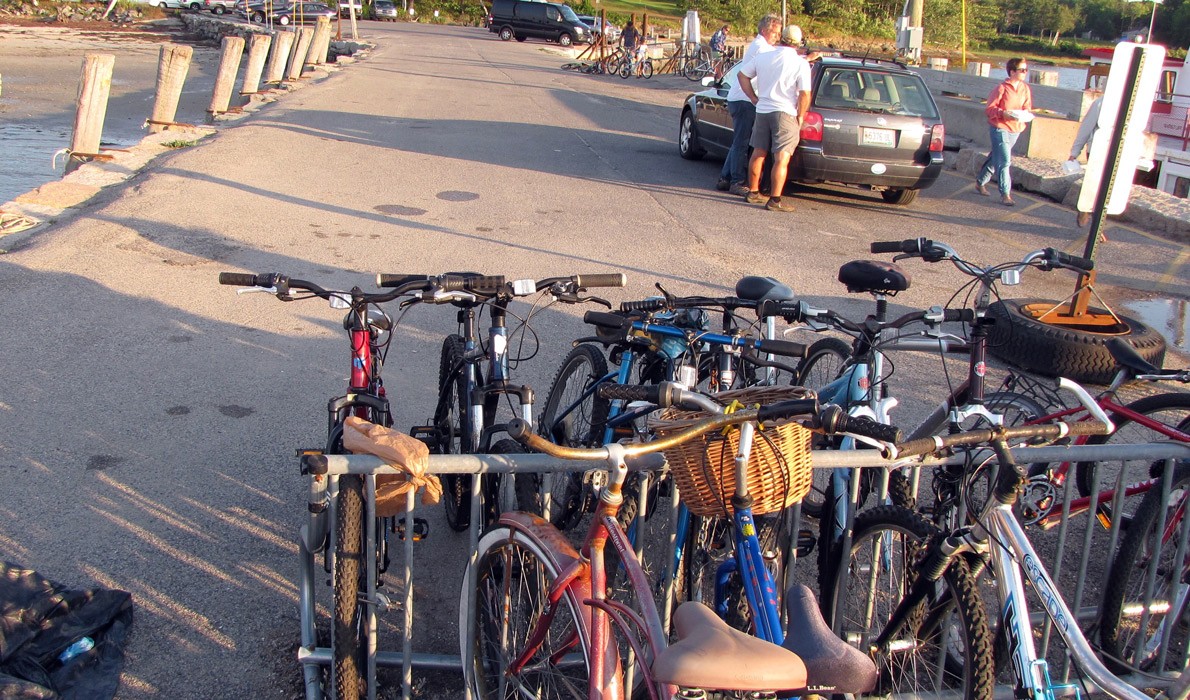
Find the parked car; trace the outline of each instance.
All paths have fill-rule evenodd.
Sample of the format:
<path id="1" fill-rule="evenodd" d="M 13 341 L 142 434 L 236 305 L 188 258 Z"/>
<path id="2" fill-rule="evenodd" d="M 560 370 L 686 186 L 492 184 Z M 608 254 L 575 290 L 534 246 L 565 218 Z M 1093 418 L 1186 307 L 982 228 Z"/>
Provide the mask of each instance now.
<path id="1" fill-rule="evenodd" d="M 494 0 L 487 22 L 489 31 L 498 34 L 503 41 L 514 39 L 524 41 L 528 38 L 540 38 L 567 46 L 577 43 L 591 43 L 594 39 L 591 28 L 582 22 L 570 7 L 563 4 L 543 2 L 532 0 Z"/>
<path id="2" fill-rule="evenodd" d="M 812 106 L 802 120 L 801 139 L 789 166 L 790 182 L 842 184 L 878 191 L 886 202 L 905 206 L 915 200 L 919 191 L 932 185 L 941 174 L 945 130 L 938 108 L 923 80 L 903 64 L 890 60 L 841 56 L 825 56 L 812 64 Z M 725 157 L 732 140 L 732 122 L 726 106 L 726 95 L 739 70 L 738 64 L 717 81 L 710 77 L 703 80 L 708 89 L 688 96 L 681 112 L 678 142 L 681 157 L 695 160 L 708 153 Z"/>
<path id="3" fill-rule="evenodd" d="M 605 38 L 608 43 L 615 43 L 619 38 L 621 30 L 605 18 L 602 32 Z M 593 32 L 600 32 L 598 27 L 599 19 L 597 16 L 589 15 L 578 15 L 579 20 L 591 28 Z"/>
<path id="4" fill-rule="evenodd" d="M 357 18 L 361 18 L 363 9 L 361 0 L 338 0 L 337 8 L 341 17 L 349 17 L 351 8 L 353 7 Z"/>
<path id="5" fill-rule="evenodd" d="M 222 15 L 234 10 L 236 4 L 236 0 L 204 0 L 206 9 L 217 15 Z"/>
<path id="6" fill-rule="evenodd" d="M 202 0 L 148 0 L 150 6 L 171 9 L 190 9 L 196 11 L 202 10 L 204 6 Z"/>
<path id="7" fill-rule="evenodd" d="M 266 10 L 271 8 L 262 0 L 252 0 L 248 2 L 245 0 L 235 0 L 234 9 L 236 14 L 250 22 L 264 22 L 266 15 Z"/>
<path id="8" fill-rule="evenodd" d="M 295 23 L 315 23 L 319 17 L 336 18 L 337 12 L 321 2 L 300 2 L 291 4 L 279 4 L 274 6 L 273 15 L 273 22 L 285 26 Z"/>
<path id="9" fill-rule="evenodd" d="M 376 20 L 395 21 L 398 17 L 398 11 L 393 0 L 374 0 L 373 5 L 373 10 Z"/>

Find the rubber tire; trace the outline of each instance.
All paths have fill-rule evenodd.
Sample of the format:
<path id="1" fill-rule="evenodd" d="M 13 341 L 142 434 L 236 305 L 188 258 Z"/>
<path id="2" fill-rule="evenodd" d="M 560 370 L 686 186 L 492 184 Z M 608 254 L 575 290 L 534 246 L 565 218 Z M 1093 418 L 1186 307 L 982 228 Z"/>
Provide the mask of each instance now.
<path id="1" fill-rule="evenodd" d="M 500 29 L 498 36 L 503 41 L 508 41 L 512 40 L 515 36 L 515 34 L 511 27 L 506 26 Z"/>
<path id="2" fill-rule="evenodd" d="M 250 22 L 264 23 L 265 19 L 264 12 L 258 11 L 252 14 L 250 18 Z"/>
<path id="3" fill-rule="evenodd" d="M 197 12 L 202 10 L 204 4 L 196 2 L 191 2 L 188 6 L 190 10 Z"/>
<path id="4" fill-rule="evenodd" d="M 1159 485 L 1146 492 L 1132 519 L 1112 565 L 1103 596 L 1100 636 L 1105 662 L 1113 672 L 1124 673 L 1128 670 L 1111 657 L 1128 659 L 1134 637 L 1121 644 L 1120 626 L 1125 600 L 1140 602 L 1138 596 L 1129 596 L 1129 592 L 1138 591 L 1143 595 L 1149 564 L 1153 559 L 1146 553 L 1151 549 L 1155 526 L 1168 516 Z M 1181 508 L 1185 506 L 1186 490 L 1190 483 L 1190 463 L 1180 463 L 1175 468 L 1171 485 L 1171 492 L 1182 489 Z M 1183 630 L 1180 648 L 1166 650 L 1167 669 L 1173 671 L 1186 646 L 1187 637 Z M 1162 544 L 1161 553 L 1171 546 L 1168 554 L 1170 561 L 1176 556 L 1177 536 L 1181 532 L 1180 525 L 1175 528 L 1174 538 Z M 1159 567 L 1156 582 L 1155 600 L 1162 597 L 1162 589 L 1168 582 L 1168 573 Z M 1154 618 L 1150 615 L 1146 635 L 1153 632 Z M 1184 617 L 1184 611 L 1175 611 L 1174 620 Z M 1141 668 L 1151 673 L 1157 671 L 1150 667 Z M 1173 598 L 1166 591 L 1164 596 L 1166 600 Z M 1178 638 L 1171 632 L 1171 641 Z M 1182 570 L 1182 582 L 1187 573 Z M 1182 517 L 1188 517 L 1183 509 Z"/>
<path id="5" fill-rule="evenodd" d="M 288 26 L 290 23 L 290 17 L 286 15 L 282 15 L 277 19 L 278 23 L 282 26 Z"/>
<path id="6" fill-rule="evenodd" d="M 486 599 L 484 584 L 492 573 L 484 571 L 488 563 L 498 564 L 506 560 L 505 549 L 514 547 L 525 554 L 516 560 L 516 565 L 504 567 L 504 574 L 520 576 L 530 569 L 537 570 L 541 578 L 521 586 L 510 586 L 508 590 L 520 591 L 538 587 L 538 593 L 543 599 L 559 575 L 540 543 L 523 533 L 504 526 L 497 526 L 483 535 L 477 545 L 475 579 L 469 570 L 459 605 L 459 633 L 460 649 L 466 649 L 468 631 L 475 625 L 480 637 L 476 619 Z M 572 588 L 566 588 L 562 595 L 563 608 L 555 617 L 549 631 L 567 627 L 580 630 L 579 649 L 584 659 L 584 669 L 572 679 L 575 686 L 586 691 L 590 669 L 589 642 L 578 621 L 585 610 Z M 483 699 L 499 697 L 493 693 L 485 692 L 482 669 L 493 668 L 497 677 L 505 675 L 502 662 L 507 662 L 508 655 L 498 651 L 490 661 L 484 661 L 482 646 L 476 638 L 476 652 L 472 659 L 463 659 L 464 680 L 472 690 L 472 697 Z M 542 647 L 525 668 L 531 669 L 552 667 L 545 661 L 554 650 L 553 644 L 560 641 L 557 636 L 548 635 Z M 488 616 L 487 622 L 494 625 L 523 621 L 510 604 L 497 605 L 497 614 Z M 520 680 L 538 691 L 532 695 L 542 697 L 555 697 L 523 675 Z M 549 604 L 544 600 L 524 611 L 533 620 Z M 476 603 L 474 609 L 469 603 L 468 594 L 475 589 Z M 522 628 L 513 628 L 512 633 L 529 631 L 529 623 Z M 502 629 L 495 629 L 495 638 L 500 640 Z M 498 581 L 492 590 L 497 591 L 503 588 Z M 492 601 L 504 604 L 510 601 Z M 510 643 L 524 642 L 519 639 Z M 537 567 L 530 565 L 535 560 Z"/>
<path id="7" fill-rule="evenodd" d="M 994 675 L 993 665 L 985 662 L 992 658 L 993 642 L 977 583 L 971 575 L 965 560 L 958 558 L 948 569 L 942 578 L 951 597 L 949 604 L 958 615 L 958 628 L 963 636 L 963 647 L 967 653 L 961 671 L 963 675 L 961 696 L 966 700 L 989 700 L 993 697 Z M 883 506 L 863 512 L 856 519 L 854 545 L 847 562 L 868 539 L 881 537 L 880 531 L 896 531 L 905 536 L 908 545 L 915 539 L 921 543 L 939 532 L 914 512 L 895 506 Z M 850 595 L 848 591 L 836 591 L 832 586 L 829 595 L 823 594 L 823 605 L 827 607 L 829 601 L 840 600 L 841 605 L 825 614 L 828 623 L 838 617 L 842 617 L 848 603 L 864 607 L 867 603 L 866 596 Z M 874 659 L 880 680 L 875 694 L 887 694 L 890 690 L 889 668 L 877 654 Z M 904 574 L 915 570 L 916 553 L 912 545 L 904 550 Z M 889 610 L 877 609 L 880 621 L 877 628 L 898 601 L 888 600 Z M 847 640 L 849 631 L 841 622 L 842 636 Z M 915 667 L 912 662 L 894 663 L 894 669 L 897 665 Z M 896 688 L 897 692 L 914 692 L 908 688 Z M 958 672 L 947 663 L 947 672 Z M 887 586 L 877 586 L 882 590 L 888 590 Z"/>
<path id="8" fill-rule="evenodd" d="M 560 45 L 564 47 L 570 47 L 573 43 L 573 39 L 569 33 L 564 32 L 559 35 L 557 42 Z"/>
<path id="9" fill-rule="evenodd" d="M 838 338 L 824 337 L 814 342 L 807 351 L 807 356 L 798 364 L 798 372 L 793 383 L 816 391 L 837 378 L 852 353 L 852 347 Z M 802 511 L 804 515 L 815 518 L 821 518 L 832 471 L 825 469 L 813 470 L 811 490 L 802 501 Z M 837 444 L 837 440 L 815 435 L 815 441 L 824 447 L 828 443 Z"/>
<path id="10" fill-rule="evenodd" d="M 366 671 L 364 655 L 366 650 L 363 625 L 367 607 L 360 603 L 366 589 L 364 578 L 366 572 L 363 523 L 364 515 L 363 477 L 356 475 L 342 475 L 339 479 L 339 489 L 336 506 L 335 554 L 333 594 L 332 642 L 333 652 L 332 683 L 338 698 L 359 698 L 366 690 L 361 676 Z"/>
<path id="11" fill-rule="evenodd" d="M 646 59 L 640 66 L 641 76 L 644 79 L 648 79 L 652 77 L 654 73 L 654 69 L 651 60 Z"/>
<path id="12" fill-rule="evenodd" d="M 679 153 L 684 160 L 699 160 L 705 155 L 705 151 L 698 144 L 698 133 L 691 109 L 685 109 L 681 115 L 678 143 Z"/>
<path id="13" fill-rule="evenodd" d="M 562 362 L 550 385 L 538 424 L 546 438 L 555 441 L 559 436 L 552 435 L 550 427 L 555 421 L 562 402 L 572 400 L 568 388 L 575 387 L 574 380 L 586 375 L 579 393 L 592 381 L 600 379 L 608 374 L 607 362 L 602 351 L 592 344 L 581 344 L 574 347 Z M 545 516 L 562 531 L 574 528 L 581 518 L 585 506 L 583 476 L 579 471 L 554 474 L 554 483 L 562 482 L 561 494 L 552 494 L 551 500 L 561 501 Z M 610 401 L 592 393 L 585 405 L 587 420 L 577 428 L 579 435 L 563 435 L 564 444 L 574 447 L 588 447 L 602 444 L 603 433 L 610 408 Z M 519 474 L 514 477 L 519 510 L 542 514 L 541 486 L 543 478 L 541 474 Z"/>
<path id="14" fill-rule="evenodd" d="M 910 204 L 916 200 L 919 191 L 914 189 L 888 189 L 881 192 L 882 199 L 887 203 L 901 206 L 905 206 Z"/>
<path id="15" fill-rule="evenodd" d="M 225 7 L 221 5 L 216 5 L 212 11 L 215 15 L 222 15 L 226 13 Z"/>
<path id="16" fill-rule="evenodd" d="M 468 433 L 465 391 L 466 379 L 464 373 L 455 369 L 461 364 L 465 347 L 463 337 L 456 335 L 445 337 L 441 350 L 438 382 L 439 396 L 433 422 L 439 431 L 445 431 L 449 442 L 440 446 L 442 453 L 448 454 L 463 451 L 465 437 Z M 443 504 L 449 528 L 457 532 L 465 531 L 470 527 L 471 485 L 472 475 L 443 475 Z"/>
<path id="17" fill-rule="evenodd" d="M 1126 316 L 1118 316 L 1129 329 L 1126 333 L 1114 335 L 1076 330 L 1041 323 L 1022 313 L 1021 307 L 1036 303 L 1053 303 L 1038 299 L 1014 299 L 995 302 L 988 308 L 988 316 L 995 320 L 989 335 L 989 351 L 997 357 L 1028 371 L 1049 376 L 1061 376 L 1080 382 L 1109 384 L 1117 373 L 1117 364 L 1105 345 L 1109 339 L 1119 338 L 1131 345 L 1144 359 L 1159 367 L 1163 364 L 1166 344 L 1162 336 L 1141 322 Z"/>
<path id="18" fill-rule="evenodd" d="M 1185 433 L 1190 414 L 1190 393 L 1179 393 L 1175 392 L 1148 396 L 1127 404 L 1127 408 L 1146 416 L 1165 411 L 1187 411 L 1173 425 Z M 1112 414 L 1110 417 L 1116 426 L 1116 431 L 1111 435 L 1101 435 L 1091 436 L 1085 443 L 1089 445 L 1119 444 L 1126 441 L 1121 429 L 1131 426 L 1151 436 L 1151 441 L 1161 441 L 1170 439 L 1158 433 L 1151 432 L 1146 428 L 1119 414 Z M 1081 496 L 1090 496 L 1095 481 L 1098 475 L 1098 464 L 1094 462 L 1082 462 L 1075 466 L 1076 485 Z M 1148 465 L 1143 465 L 1144 473 L 1126 474 L 1124 483 L 1128 484 L 1148 477 L 1147 473 Z M 1100 486 L 1101 490 L 1114 488 L 1115 477 L 1109 477 Z M 1104 504 L 1105 514 L 1110 518 L 1110 506 Z M 1138 464 L 1129 463 L 1133 465 L 1129 471 L 1136 472 Z M 1148 440 L 1143 434 L 1138 439 Z M 1167 421 L 1158 421 L 1168 425 Z"/>

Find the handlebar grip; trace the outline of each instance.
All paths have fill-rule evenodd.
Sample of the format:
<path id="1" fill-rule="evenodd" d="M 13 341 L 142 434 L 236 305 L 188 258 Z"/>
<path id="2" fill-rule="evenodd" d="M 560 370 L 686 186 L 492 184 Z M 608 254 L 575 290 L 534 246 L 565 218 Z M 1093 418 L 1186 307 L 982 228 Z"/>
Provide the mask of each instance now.
<path id="1" fill-rule="evenodd" d="M 655 404 L 662 405 L 662 389 L 664 385 L 624 385 L 607 383 L 599 387 L 596 391 L 599 397 L 610 400 L 635 401 L 642 401 Z"/>
<path id="2" fill-rule="evenodd" d="M 621 311 L 630 312 L 645 312 L 658 311 L 667 308 L 668 304 L 667 300 L 659 298 L 636 301 L 622 302 L 620 306 Z"/>
<path id="3" fill-rule="evenodd" d="M 903 247 L 904 241 L 885 241 L 881 242 L 873 242 L 870 246 L 870 252 L 874 254 L 889 253 L 897 253 L 904 252 Z"/>
<path id="4" fill-rule="evenodd" d="M 757 414 L 757 420 L 762 422 L 766 421 L 783 419 L 803 415 L 812 414 L 818 410 L 818 402 L 816 398 L 794 399 L 772 403 L 761 407 Z"/>
<path id="5" fill-rule="evenodd" d="M 585 323 L 605 328 L 627 330 L 631 325 L 630 319 L 618 314 L 594 311 L 587 311 L 584 315 L 583 319 Z"/>
<path id="6" fill-rule="evenodd" d="M 802 310 L 801 302 L 791 301 L 763 300 L 758 303 L 756 312 L 758 317 L 762 319 L 766 318 L 779 316 L 788 322 L 793 323 L 801 320 Z"/>
<path id="7" fill-rule="evenodd" d="M 944 322 L 959 322 L 970 323 L 974 321 L 976 317 L 974 309 L 946 309 L 944 313 Z"/>
<path id="8" fill-rule="evenodd" d="M 917 456 L 934 452 L 937 448 L 937 444 L 933 438 L 920 438 L 920 439 L 898 444 L 896 446 L 898 456 L 905 457 Z"/>
<path id="9" fill-rule="evenodd" d="M 874 439 L 880 441 L 894 444 L 903 439 L 902 431 L 895 426 L 880 423 L 870 418 L 861 416 L 851 416 L 841 411 L 835 423 L 834 432 L 844 432 Z"/>
<path id="10" fill-rule="evenodd" d="M 400 287 L 412 283 L 429 283 L 432 279 L 432 277 L 425 275 L 378 273 L 376 277 L 376 284 L 382 288 L 391 288 Z"/>
<path id="11" fill-rule="evenodd" d="M 1047 257 L 1052 263 L 1066 267 L 1071 267 L 1079 270 L 1088 272 L 1094 269 L 1094 261 L 1083 257 L 1071 255 L 1061 251 L 1051 248 L 1046 249 Z"/>
<path id="12" fill-rule="evenodd" d="M 492 293 L 501 291 L 505 287 L 506 279 L 504 276 L 479 276 L 475 277 L 466 278 L 463 285 L 463 290 L 485 293 Z"/>
<path id="13" fill-rule="evenodd" d="M 762 352 L 789 357 L 804 358 L 808 350 L 808 346 L 801 343 L 776 339 L 760 339 L 757 344 L 757 349 Z"/>
<path id="14" fill-rule="evenodd" d="M 574 275 L 573 279 L 578 287 L 582 288 L 603 287 L 622 287 L 626 286 L 626 276 L 622 273 L 604 273 L 600 274 Z"/>
<path id="15" fill-rule="evenodd" d="M 247 287 L 259 286 L 257 280 L 267 276 L 259 275 L 248 273 L 220 272 L 218 278 L 219 284 Z"/>

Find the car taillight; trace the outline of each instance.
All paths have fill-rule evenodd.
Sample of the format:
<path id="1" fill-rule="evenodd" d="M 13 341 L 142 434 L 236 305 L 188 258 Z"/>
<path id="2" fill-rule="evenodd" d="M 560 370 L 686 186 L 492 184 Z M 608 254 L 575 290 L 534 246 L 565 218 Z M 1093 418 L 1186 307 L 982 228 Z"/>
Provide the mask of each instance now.
<path id="1" fill-rule="evenodd" d="M 944 149 L 945 133 L 944 124 L 936 124 L 931 129 L 929 151 L 941 153 Z"/>
<path id="2" fill-rule="evenodd" d="M 823 139 L 823 118 L 819 113 L 811 111 L 805 114 L 801 125 L 800 138 L 802 141 L 815 142 L 821 142 Z"/>

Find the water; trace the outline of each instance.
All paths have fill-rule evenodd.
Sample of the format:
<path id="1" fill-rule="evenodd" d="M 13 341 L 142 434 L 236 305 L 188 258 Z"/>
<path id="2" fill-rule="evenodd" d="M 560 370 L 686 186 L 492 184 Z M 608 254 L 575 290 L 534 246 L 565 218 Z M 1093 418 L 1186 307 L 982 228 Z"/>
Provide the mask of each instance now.
<path id="1" fill-rule="evenodd" d="M 69 146 L 71 137 L 71 126 L 56 127 L 52 126 L 20 124 L 0 124 L 0 171 L 0 205 L 47 182 L 59 179 L 62 175 L 64 166 L 62 159 L 58 159 L 57 168 L 52 164 L 53 154 L 58 150 Z"/>
<path id="2" fill-rule="evenodd" d="M 1169 347 L 1176 349 L 1183 353 L 1190 353 L 1190 301 L 1175 299 L 1155 299 L 1129 302 L 1124 305 L 1136 318 L 1164 336 Z"/>

